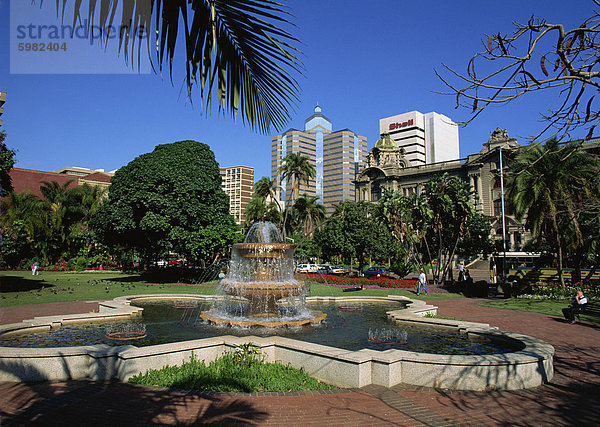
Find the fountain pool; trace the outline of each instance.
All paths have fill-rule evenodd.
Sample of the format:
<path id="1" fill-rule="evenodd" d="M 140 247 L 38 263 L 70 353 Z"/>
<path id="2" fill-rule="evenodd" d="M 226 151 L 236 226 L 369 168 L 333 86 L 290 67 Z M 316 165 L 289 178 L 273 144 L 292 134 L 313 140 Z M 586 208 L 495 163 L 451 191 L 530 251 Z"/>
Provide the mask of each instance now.
<path id="1" fill-rule="evenodd" d="M 483 336 L 469 336 L 443 326 L 416 324 L 412 322 L 395 322 L 388 319 L 387 312 L 403 309 L 405 304 L 396 301 L 380 302 L 350 302 L 340 308 L 339 302 L 310 302 L 307 307 L 328 315 L 320 325 L 293 327 L 274 330 L 270 327 L 234 328 L 211 324 L 201 320 L 197 315 L 211 307 L 211 302 L 184 305 L 154 300 L 142 300 L 133 303 L 143 309 L 143 315 L 134 322 L 119 320 L 70 324 L 44 331 L 12 333 L 0 335 L 0 346 L 11 347 L 63 347 L 80 345 L 103 344 L 114 346 L 130 344 L 138 347 L 229 335 L 244 337 L 252 335 L 265 337 L 276 335 L 312 343 L 354 351 L 363 349 L 380 350 L 395 349 L 425 353 L 475 355 L 508 353 L 524 349 L 522 342 L 511 339 L 494 339 Z M 395 336 L 404 336 L 403 340 L 391 339 Z M 136 331 L 143 332 L 143 337 L 136 335 Z M 127 333 L 134 335 L 127 341 Z"/>

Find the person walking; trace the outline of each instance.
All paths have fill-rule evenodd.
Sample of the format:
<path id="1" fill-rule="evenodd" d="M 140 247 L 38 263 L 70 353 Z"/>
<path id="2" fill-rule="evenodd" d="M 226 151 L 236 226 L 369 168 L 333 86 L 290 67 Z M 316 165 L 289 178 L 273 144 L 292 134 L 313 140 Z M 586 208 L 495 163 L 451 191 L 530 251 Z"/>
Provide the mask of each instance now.
<path id="1" fill-rule="evenodd" d="M 32 272 L 32 276 L 33 275 L 39 274 L 37 272 L 39 265 L 40 264 L 36 261 L 32 264 L 31 268 Z"/>
<path id="2" fill-rule="evenodd" d="M 418 279 L 418 282 L 417 295 L 420 295 L 421 287 L 424 290 L 426 295 L 428 294 L 427 287 L 426 289 L 426 284 L 427 280 L 426 275 L 423 269 L 421 269 L 420 272 Z"/>

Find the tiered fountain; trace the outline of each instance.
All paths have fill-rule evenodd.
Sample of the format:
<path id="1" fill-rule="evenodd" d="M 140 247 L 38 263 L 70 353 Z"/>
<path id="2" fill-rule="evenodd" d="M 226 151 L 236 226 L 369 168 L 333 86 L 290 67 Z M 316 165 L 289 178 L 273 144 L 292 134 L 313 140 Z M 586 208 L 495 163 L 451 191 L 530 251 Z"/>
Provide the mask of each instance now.
<path id="1" fill-rule="evenodd" d="M 223 296 L 223 300 L 218 302 L 211 310 L 201 313 L 199 318 L 211 323 L 222 325 L 245 327 L 295 327 L 322 322 L 327 315 L 323 313 L 306 309 L 305 298 L 309 288 L 307 284 L 293 279 L 293 256 L 295 248 L 294 244 L 285 244 L 276 226 L 269 222 L 257 222 L 250 229 L 243 244 L 233 244 L 229 273 L 220 281 L 218 290 Z"/>

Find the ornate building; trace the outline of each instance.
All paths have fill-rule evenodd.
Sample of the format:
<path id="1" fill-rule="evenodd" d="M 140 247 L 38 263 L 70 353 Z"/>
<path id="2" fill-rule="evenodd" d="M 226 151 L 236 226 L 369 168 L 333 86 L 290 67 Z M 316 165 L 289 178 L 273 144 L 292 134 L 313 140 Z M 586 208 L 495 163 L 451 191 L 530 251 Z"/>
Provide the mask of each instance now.
<path id="1" fill-rule="evenodd" d="M 469 182 L 473 192 L 472 201 L 478 212 L 491 217 L 492 237 L 500 240 L 502 236 L 500 169 L 500 152 L 502 152 L 504 168 L 514 156 L 516 151 L 520 146 L 515 139 L 509 137 L 507 131 L 498 128 L 492 132 L 479 153 L 470 155 L 466 158 L 415 166 L 405 157 L 405 152 L 389 135 L 384 133 L 367 156 L 366 168 L 360 172 L 356 180 L 356 200 L 378 201 L 386 189 L 402 191 L 404 195 L 419 194 L 427 181 L 439 174 L 448 173 Z M 529 236 L 521 225 L 511 216 L 509 211 L 505 211 L 507 246 L 507 250 L 519 250 L 524 242 Z"/>

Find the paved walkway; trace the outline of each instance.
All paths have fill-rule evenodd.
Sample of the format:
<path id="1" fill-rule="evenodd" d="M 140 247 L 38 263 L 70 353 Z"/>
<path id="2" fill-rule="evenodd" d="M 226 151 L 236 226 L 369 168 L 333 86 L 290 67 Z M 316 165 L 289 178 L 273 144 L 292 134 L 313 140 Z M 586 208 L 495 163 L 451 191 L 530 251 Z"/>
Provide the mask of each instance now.
<path id="1" fill-rule="evenodd" d="M 481 299 L 432 300 L 442 316 L 487 323 L 502 329 L 530 335 L 543 339 L 555 346 L 555 376 L 551 383 L 533 389 L 510 392 L 463 392 L 407 386 L 388 388 L 376 386 L 327 392 L 237 394 L 203 394 L 137 386 L 118 382 L 102 383 L 75 381 L 30 384 L 16 383 L 0 383 L 0 425 L 145 425 L 149 424 L 290 425 L 395 425 L 409 426 L 426 425 L 438 426 L 451 425 L 598 425 L 600 414 L 600 325 L 588 323 L 569 325 L 556 316 L 481 307 L 475 304 Z M 31 317 L 34 307 L 1 309 L 0 323 L 9 323 Z M 81 302 L 37 306 L 38 314 L 50 314 L 59 309 L 64 313 L 81 311 Z M 93 310 L 88 303 L 86 311 Z"/>

